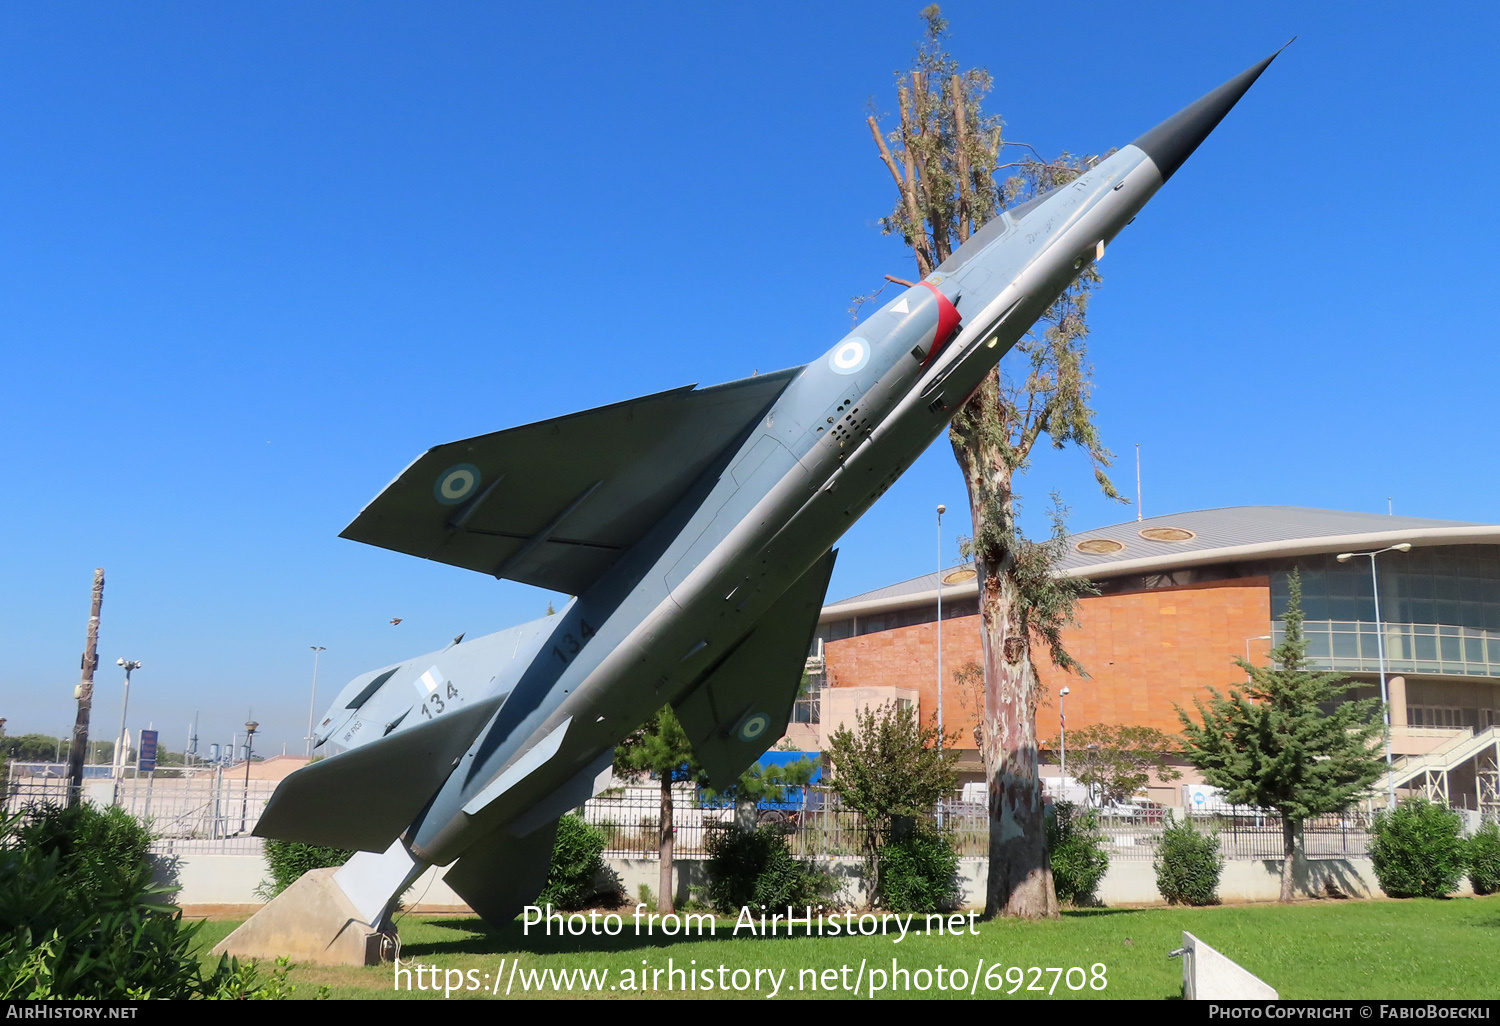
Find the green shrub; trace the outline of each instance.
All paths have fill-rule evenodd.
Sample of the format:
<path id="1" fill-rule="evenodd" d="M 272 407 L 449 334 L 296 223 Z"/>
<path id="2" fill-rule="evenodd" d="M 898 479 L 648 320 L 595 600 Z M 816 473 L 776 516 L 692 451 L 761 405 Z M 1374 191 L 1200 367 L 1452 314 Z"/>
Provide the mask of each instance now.
<path id="1" fill-rule="evenodd" d="M 1055 892 L 1058 899 L 1077 906 L 1095 904 L 1095 890 L 1108 869 L 1109 860 L 1096 816 L 1091 810 L 1079 811 L 1073 803 L 1060 801 L 1055 803 L 1053 815 L 1046 818 L 1046 834 Z"/>
<path id="2" fill-rule="evenodd" d="M 1486 822 L 1468 842 L 1468 875 L 1475 893 L 1485 895 L 1500 891 L 1500 825 L 1494 822 Z"/>
<path id="3" fill-rule="evenodd" d="M 1372 826 L 1373 840 L 1369 850 L 1374 870 L 1382 890 L 1390 897 L 1444 897 L 1456 889 L 1465 869 L 1467 844 L 1462 837 L 1462 827 L 1459 815 L 1444 805 L 1421 798 L 1409 798 L 1400 802 L 1396 810 L 1379 812 Z"/>
<path id="4" fill-rule="evenodd" d="M 536 900 L 539 905 L 551 904 L 554 908 L 571 911 L 586 907 L 596 895 L 596 880 L 604 865 L 602 856 L 607 840 L 604 831 L 588 824 L 579 815 L 568 815 L 560 818 L 546 886 Z"/>
<path id="5" fill-rule="evenodd" d="M 895 912 L 924 913 L 953 910 L 959 903 L 958 856 L 946 839 L 933 833 L 916 830 L 905 836 L 889 841 L 879 849 L 879 902 L 882 907 Z"/>
<path id="6" fill-rule="evenodd" d="M 265 844 L 265 857 L 272 874 L 271 879 L 262 883 L 257 890 L 258 895 L 268 900 L 278 895 L 307 872 L 316 869 L 341 867 L 352 857 L 354 851 L 302 843 L 278 840 L 267 840 Z"/>
<path id="7" fill-rule="evenodd" d="M 1198 833 L 1189 817 L 1185 816 L 1180 822 L 1174 821 L 1168 823 L 1159 841 L 1158 858 L 1153 861 L 1159 893 L 1171 904 L 1201 906 L 1218 904 L 1217 887 L 1224 865 L 1217 831 Z"/>
<path id="8" fill-rule="evenodd" d="M 784 829 L 779 826 L 770 825 L 744 829 L 737 827 L 710 831 L 707 840 L 708 857 L 705 867 L 707 877 L 706 896 L 709 905 L 720 913 L 735 914 L 743 907 L 772 909 L 817 904 L 833 892 L 832 882 L 827 873 L 814 864 L 797 859 L 790 850 Z"/>
<path id="9" fill-rule="evenodd" d="M 147 849 L 151 838 L 142 826 L 118 808 L 101 811 L 84 802 L 69 808 L 46 806 L 29 809 L 25 824 L 18 815 L 0 822 L 0 999 L 118 999 L 253 996 L 262 989 L 253 966 L 242 966 L 226 958 L 207 974 L 192 949 L 198 925 L 183 926 L 180 910 L 163 902 L 166 889 L 153 884 Z"/>
<path id="10" fill-rule="evenodd" d="M 42 806 L 26 822 L 16 821 L 15 844 L 24 849 L 55 852 L 64 867 L 72 889 L 76 892 L 93 892 L 115 878 L 120 867 L 146 864 L 152 838 L 146 826 L 118 806 L 100 809 L 88 802 L 72 807 Z"/>

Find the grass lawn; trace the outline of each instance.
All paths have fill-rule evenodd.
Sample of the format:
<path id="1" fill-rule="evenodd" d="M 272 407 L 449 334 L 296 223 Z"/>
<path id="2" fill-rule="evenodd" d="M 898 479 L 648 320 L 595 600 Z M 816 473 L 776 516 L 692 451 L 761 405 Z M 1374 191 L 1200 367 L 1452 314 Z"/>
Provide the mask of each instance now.
<path id="1" fill-rule="evenodd" d="M 573 971 L 595 971 L 592 996 L 768 997 L 780 973 L 779 997 L 851 997 L 856 979 L 863 999 L 885 971 L 883 997 L 961 997 L 1044 998 L 1058 975 L 1052 998 L 1174 998 L 1181 994 L 1181 963 L 1167 957 L 1186 929 L 1256 974 L 1289 999 L 1500 999 L 1500 896 L 1443 900 L 1335 901 L 1193 909 L 1106 909 L 1067 912 L 1058 922 L 979 922 L 976 935 L 922 935 L 920 918 L 902 941 L 893 923 L 887 936 L 795 937 L 732 936 L 733 920 L 719 919 L 715 938 L 636 936 L 628 909 L 621 936 L 544 937 L 535 926 L 527 937 L 518 923 L 491 931 L 477 917 L 406 917 L 400 924 L 404 961 L 436 967 L 438 999 L 446 978 L 457 986 L 452 997 L 491 997 L 499 973 L 499 996 L 521 997 L 583 995 L 587 986 Z M 290 978 L 301 998 L 326 985 L 337 998 L 433 998 L 430 970 L 420 976 L 430 989 L 393 992 L 393 967 L 295 967 Z M 210 920 L 199 934 L 205 951 L 239 924 Z M 899 969 L 928 971 L 891 989 L 892 958 Z M 672 968 L 696 972 L 697 992 L 679 974 L 668 994 L 668 959 Z M 1086 982 L 1103 962 L 1108 987 L 1097 991 Z M 1080 967 L 1072 974 L 1030 973 L 1031 967 Z M 991 991 L 975 972 L 981 961 L 985 972 L 1002 989 Z M 527 977 L 540 970 L 549 974 L 526 990 Z M 1023 967 L 1021 989 L 1009 995 L 1018 975 L 1009 967 Z M 953 990 L 955 968 L 963 974 L 964 990 Z M 934 973 L 942 965 L 946 990 L 939 990 Z M 704 992 L 706 969 L 713 989 Z M 557 980 L 565 972 L 571 989 Z"/>

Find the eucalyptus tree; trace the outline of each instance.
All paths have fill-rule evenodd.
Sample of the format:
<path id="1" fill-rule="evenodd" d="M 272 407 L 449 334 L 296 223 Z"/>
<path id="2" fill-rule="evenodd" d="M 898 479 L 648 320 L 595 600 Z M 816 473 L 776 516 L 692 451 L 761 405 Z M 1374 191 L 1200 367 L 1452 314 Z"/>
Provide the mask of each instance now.
<path id="1" fill-rule="evenodd" d="M 966 402 L 951 422 L 949 439 L 965 480 L 973 523 L 972 552 L 979 580 L 986 699 L 980 738 L 987 778 L 990 833 L 986 915 L 1056 916 L 1057 907 L 1046 851 L 1035 714 L 1041 687 L 1032 647 L 1039 643 L 1053 664 L 1066 671 L 1083 671 L 1062 644 L 1062 631 L 1072 620 L 1077 599 L 1092 590 L 1086 581 L 1061 577 L 1056 571 L 1065 551 L 1062 506 L 1054 499 L 1052 536 L 1039 542 L 1026 539 L 1016 523 L 1019 504 L 1014 485 L 1039 444 L 1082 450 L 1104 495 L 1123 502 L 1106 473 L 1113 457 L 1100 440 L 1091 404 L 1092 370 L 1087 354 L 1089 298 L 1101 281 L 1092 263 Z M 984 68 L 963 69 L 944 48 L 948 25 L 935 4 L 921 11 L 927 29 L 911 68 L 896 75 L 898 122 L 887 132 L 874 110 L 866 118 L 881 160 L 897 188 L 897 203 L 881 223 L 884 232 L 900 236 L 914 254 L 919 275 L 925 278 L 988 221 L 1079 176 L 1096 158 L 1042 158 L 1030 145 L 1005 140 L 1000 116 L 984 113 L 982 105 L 994 82 Z M 1003 161 L 1006 151 L 1020 151 L 1018 160 Z"/>

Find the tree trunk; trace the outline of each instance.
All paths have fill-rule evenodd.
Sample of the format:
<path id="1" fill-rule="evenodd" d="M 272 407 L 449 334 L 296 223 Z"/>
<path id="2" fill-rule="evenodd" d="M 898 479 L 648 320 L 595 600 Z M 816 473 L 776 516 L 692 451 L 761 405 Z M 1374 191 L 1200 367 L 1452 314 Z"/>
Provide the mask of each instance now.
<path id="1" fill-rule="evenodd" d="M 983 757 L 986 771 L 989 815 L 989 869 L 986 896 L 986 914 L 1051 919 L 1059 914 L 1045 841 L 1044 812 L 1039 775 L 1035 715 L 1037 680 L 1010 579 L 986 567 L 983 573 L 981 616 L 987 682 Z"/>
<path id="2" fill-rule="evenodd" d="M 1300 823 L 1284 815 L 1282 815 L 1282 824 L 1284 847 L 1284 857 L 1281 875 L 1281 884 L 1279 902 L 1284 903 L 1292 903 L 1294 896 L 1294 871 L 1298 832 Z"/>
<path id="3" fill-rule="evenodd" d="M 876 908 L 881 898 L 880 889 L 880 870 L 878 832 L 867 827 L 864 840 L 865 856 L 866 906 L 872 909 Z"/>
<path id="4" fill-rule="evenodd" d="M 661 777 L 659 854 L 660 864 L 658 911 L 664 914 L 673 912 L 673 858 L 674 838 L 672 780 L 672 773 L 663 773 Z"/>
<path id="5" fill-rule="evenodd" d="M 1038 683 L 1023 613 L 1008 569 L 1014 557 L 1014 498 L 1011 490 L 1012 468 L 1005 459 L 1004 428 L 998 404 L 998 373 L 991 373 L 953 422 L 951 442 L 965 477 L 974 524 L 974 556 L 980 582 L 980 610 L 986 684 L 982 752 L 986 773 L 989 816 L 989 859 L 985 917 L 1057 918 L 1058 909 L 1046 846 L 1035 720 Z"/>
<path id="6" fill-rule="evenodd" d="M 68 778 L 69 782 L 67 804 L 72 807 L 81 801 L 84 767 L 87 757 L 90 716 L 94 685 L 93 680 L 98 663 L 97 644 L 104 580 L 104 570 L 100 568 L 95 571 L 92 594 L 90 618 L 87 631 L 86 644 L 81 663 L 81 681 L 78 691 L 77 708 L 68 760 Z"/>
<path id="7" fill-rule="evenodd" d="M 756 828 L 758 817 L 758 802 L 741 795 L 736 798 L 734 810 L 734 821 L 736 829 L 749 832 Z"/>

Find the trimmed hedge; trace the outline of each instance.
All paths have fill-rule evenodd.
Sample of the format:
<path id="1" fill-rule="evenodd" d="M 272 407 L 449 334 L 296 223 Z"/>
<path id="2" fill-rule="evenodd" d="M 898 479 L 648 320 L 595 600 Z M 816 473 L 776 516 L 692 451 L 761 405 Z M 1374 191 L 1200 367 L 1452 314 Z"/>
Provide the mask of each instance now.
<path id="1" fill-rule="evenodd" d="M 546 885 L 535 901 L 539 905 L 548 905 L 566 911 L 574 911 L 587 907 L 596 895 L 596 881 L 604 865 L 602 855 L 607 843 L 606 834 L 600 828 L 587 824 L 580 815 L 572 814 L 561 817 L 559 821 Z"/>
<path id="2" fill-rule="evenodd" d="M 1171 904 L 1202 906 L 1218 904 L 1217 886 L 1225 865 L 1217 831 L 1201 834 L 1193 825 L 1190 817 L 1185 816 L 1180 822 L 1172 820 L 1163 832 L 1158 847 L 1158 858 L 1153 861 L 1159 893 Z"/>
<path id="3" fill-rule="evenodd" d="M 708 857 L 705 866 L 708 881 L 705 896 L 709 905 L 722 914 L 736 914 L 743 907 L 757 908 L 763 905 L 769 909 L 816 904 L 828 898 L 834 891 L 833 881 L 825 871 L 792 855 L 784 830 L 780 826 L 768 825 L 745 829 L 737 827 L 710 831 L 707 840 Z"/>
<path id="4" fill-rule="evenodd" d="M 905 836 L 888 842 L 879 849 L 879 885 L 881 906 L 895 912 L 927 913 L 952 910 L 958 907 L 961 897 L 958 876 L 958 857 L 946 839 L 934 833 L 914 831 Z"/>
<path id="5" fill-rule="evenodd" d="M 1072 802 L 1055 802 L 1053 815 L 1046 818 L 1046 836 L 1056 897 L 1077 906 L 1096 904 L 1095 892 L 1108 868 L 1109 860 L 1098 825 L 1097 817 L 1090 809 L 1080 812 Z"/>
<path id="6" fill-rule="evenodd" d="M 265 857 L 272 874 L 271 879 L 263 882 L 257 890 L 258 894 L 268 900 L 278 895 L 307 872 L 316 869 L 341 867 L 352 857 L 354 851 L 302 843 L 271 839 L 265 842 Z"/>
<path id="7" fill-rule="evenodd" d="M 1418 897 L 1441 898 L 1456 890 L 1466 867 L 1468 845 L 1463 838 L 1460 816 L 1446 806 L 1420 798 L 1406 798 L 1394 810 L 1378 813 L 1372 826 L 1373 840 L 1370 847 L 1370 855 L 1380 888 L 1390 897 Z"/>
<path id="8" fill-rule="evenodd" d="M 1475 893 L 1485 895 L 1500 892 L 1500 826 L 1493 822 L 1486 822 L 1468 842 L 1468 875 Z"/>

